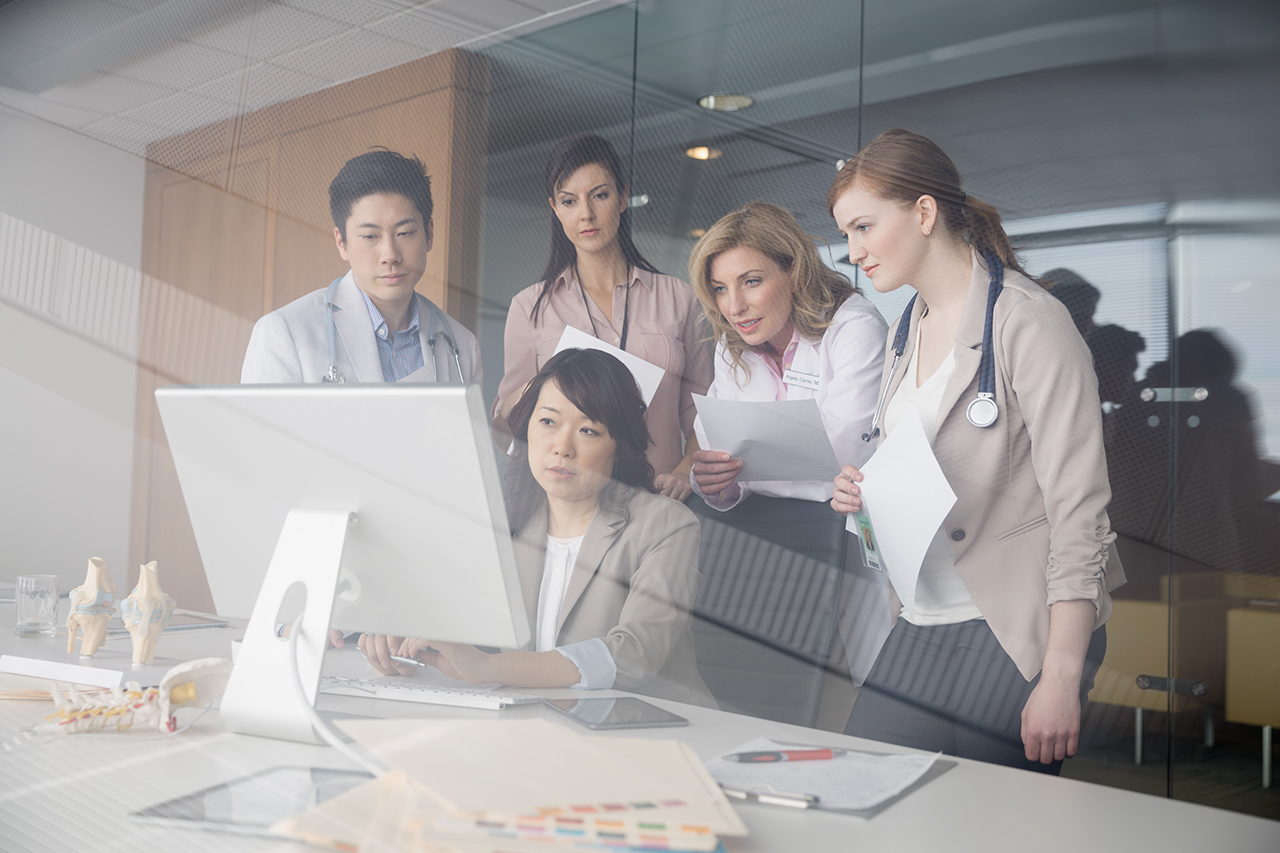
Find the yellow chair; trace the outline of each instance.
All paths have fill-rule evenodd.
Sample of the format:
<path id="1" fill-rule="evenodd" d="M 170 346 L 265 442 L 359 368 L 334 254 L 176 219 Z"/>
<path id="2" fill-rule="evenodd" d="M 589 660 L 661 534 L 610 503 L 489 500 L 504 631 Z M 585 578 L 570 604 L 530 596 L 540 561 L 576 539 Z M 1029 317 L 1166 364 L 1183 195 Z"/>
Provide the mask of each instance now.
<path id="1" fill-rule="evenodd" d="M 1280 726 L 1280 601 L 1264 603 L 1260 601 L 1247 607 L 1231 609 L 1227 615 L 1226 681 L 1226 720 L 1233 722 L 1261 726 L 1263 733 L 1263 788 L 1271 786 L 1272 726 Z"/>

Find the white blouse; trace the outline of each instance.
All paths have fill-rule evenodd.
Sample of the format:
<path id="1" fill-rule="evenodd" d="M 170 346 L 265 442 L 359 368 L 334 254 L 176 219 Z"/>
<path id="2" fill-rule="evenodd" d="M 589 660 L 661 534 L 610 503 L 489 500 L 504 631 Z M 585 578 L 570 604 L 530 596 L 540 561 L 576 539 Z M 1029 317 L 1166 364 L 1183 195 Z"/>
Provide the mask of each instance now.
<path id="1" fill-rule="evenodd" d="M 578 668 L 581 678 L 573 687 L 589 689 L 607 689 L 613 687 L 617 672 L 616 665 L 603 639 L 594 638 L 557 647 L 556 642 L 560 613 L 575 563 L 586 534 L 572 539 L 560 539 L 547 535 L 543 576 L 540 586 L 536 620 L 535 651 L 558 651 Z"/>
<path id="2" fill-rule="evenodd" d="M 944 526 L 940 524 L 924 556 L 917 582 L 913 617 L 903 608 L 900 616 L 907 621 L 920 626 L 950 624 L 983 618 L 955 568 L 951 543 L 946 535 Z M 926 435 L 931 443 L 937 435 L 940 405 L 946 385 L 955 368 L 954 353 L 949 351 L 942 365 L 917 388 L 917 375 L 919 335 L 903 379 L 887 405 L 884 418 L 886 437 L 900 423 L 911 407 L 918 413 Z"/>

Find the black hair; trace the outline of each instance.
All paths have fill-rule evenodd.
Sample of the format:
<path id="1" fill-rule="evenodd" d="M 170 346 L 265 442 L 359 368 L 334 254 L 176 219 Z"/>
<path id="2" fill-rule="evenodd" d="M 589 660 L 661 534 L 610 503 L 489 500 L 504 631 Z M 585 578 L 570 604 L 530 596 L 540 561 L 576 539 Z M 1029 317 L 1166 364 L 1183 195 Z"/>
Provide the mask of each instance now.
<path id="1" fill-rule="evenodd" d="M 552 199 L 572 173 L 586 165 L 597 164 L 605 168 L 612 176 L 617 192 L 621 195 L 630 191 L 620 159 L 612 145 L 605 139 L 595 134 L 586 133 L 569 137 L 559 142 L 552 150 L 546 166 L 545 181 L 547 197 Z M 542 301 L 558 275 L 576 260 L 576 248 L 565 233 L 553 210 L 551 216 L 551 245 L 549 258 L 541 278 L 542 288 L 533 306 L 530 317 L 536 322 Z M 621 213 L 618 230 L 618 239 L 623 256 L 629 265 L 654 273 L 659 271 L 642 256 L 632 239 L 630 205 Z"/>
<path id="2" fill-rule="evenodd" d="M 401 195 L 409 199 L 422 216 L 424 228 L 429 226 L 434 211 L 429 177 L 424 164 L 416 156 L 408 157 L 380 146 L 346 161 L 329 186 L 329 199 L 331 216 L 344 241 L 346 237 L 345 226 L 354 205 L 361 199 L 370 195 L 385 193 Z"/>
<path id="3" fill-rule="evenodd" d="M 515 446 L 506 475 L 506 506 L 511 532 L 518 532 L 547 497 L 533 477 L 528 458 L 528 428 L 543 386 L 553 379 L 562 394 L 588 418 L 604 425 L 617 445 L 612 480 L 650 492 L 654 491 L 655 472 L 646 455 L 651 441 L 645 418 L 646 406 L 639 388 L 629 369 L 615 357 L 599 350 L 567 349 L 553 356 L 535 376 L 508 415 L 508 422 L 515 438 Z"/>

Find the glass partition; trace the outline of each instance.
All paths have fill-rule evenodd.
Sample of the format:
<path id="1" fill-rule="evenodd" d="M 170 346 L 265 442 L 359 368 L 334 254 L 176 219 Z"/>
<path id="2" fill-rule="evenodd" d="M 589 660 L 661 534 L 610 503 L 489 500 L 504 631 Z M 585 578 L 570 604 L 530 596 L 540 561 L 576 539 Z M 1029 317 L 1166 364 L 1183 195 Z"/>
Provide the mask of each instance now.
<path id="1" fill-rule="evenodd" d="M 1280 820 L 1271 764 L 1280 706 L 1280 355 L 1276 350 L 1280 240 L 1280 14 L 1263 2 L 864 0 L 366 2 L 274 0 L 160 14 L 147 3 L 0 4 L 0 330 L 0 393 L 4 398 L 0 537 L 9 555 L 0 582 L 37 571 L 58 574 L 65 590 L 82 582 L 87 558 L 104 557 L 123 598 L 151 559 L 181 608 L 217 612 L 153 393 L 167 384 L 238 384 L 260 319 L 309 298 L 319 318 L 325 289 L 355 267 L 329 205 L 328 186 L 346 161 L 382 146 L 423 160 L 435 207 L 417 289 L 477 340 L 467 379 L 480 377 L 500 469 L 514 446 L 503 428 L 527 381 L 554 353 L 560 334 L 529 319 L 550 256 L 561 262 L 566 324 L 658 361 L 667 373 L 649 409 L 671 422 L 648 454 L 659 487 L 686 491 L 695 395 L 732 396 L 745 385 L 711 355 L 730 321 L 692 301 L 690 253 L 721 218 L 755 201 L 780 206 L 811 239 L 821 263 L 859 288 L 864 383 L 877 397 L 884 340 L 915 290 L 877 291 L 828 209 L 827 193 L 843 164 L 883 131 L 902 127 L 931 138 L 956 162 L 967 195 L 997 207 L 1028 276 L 1053 283 L 1092 359 L 1111 499 L 1106 512 L 1127 582 L 1116 589 L 1076 755 L 1061 766 L 1063 776 Z M 759 489 L 744 501 L 687 495 L 698 524 L 701 588 L 680 602 L 691 622 L 687 673 L 725 710 L 843 733 L 895 614 L 887 581 L 828 505 L 831 477 Z M 610 221 L 631 237 L 625 288 L 668 288 L 665 302 L 589 301 L 580 268 L 552 249 L 569 231 L 545 171 L 558 142 L 595 133 L 617 152 L 619 173 Z M 809 380 L 792 356 L 758 364 L 777 402 Z M 873 446 L 858 439 L 835 449 L 837 463 L 865 462 Z M 855 369 L 813 370 L 813 383 L 856 383 Z M 1051 548 L 1032 517 L 1008 534 Z M 371 354 L 354 381 L 386 378 Z M 582 226 L 579 252 L 590 253 L 595 226 Z M 871 430 L 866 406 L 846 436 Z M 961 688 L 983 693 L 981 676 L 967 675 Z M 1020 690 L 1039 665 L 1019 665 Z M 993 689 L 982 709 L 1009 698 Z M 958 550 L 966 532 L 944 530 Z"/>

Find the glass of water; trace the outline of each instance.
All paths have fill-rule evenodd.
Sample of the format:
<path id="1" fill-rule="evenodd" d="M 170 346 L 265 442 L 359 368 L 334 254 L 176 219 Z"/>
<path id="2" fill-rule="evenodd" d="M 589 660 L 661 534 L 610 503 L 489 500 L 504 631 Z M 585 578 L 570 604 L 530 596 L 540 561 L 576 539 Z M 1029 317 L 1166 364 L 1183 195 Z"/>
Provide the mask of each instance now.
<path id="1" fill-rule="evenodd" d="M 59 594 L 58 575 L 22 575 L 17 577 L 15 589 L 15 633 L 22 638 L 50 638 L 56 636 L 56 624 Z"/>

